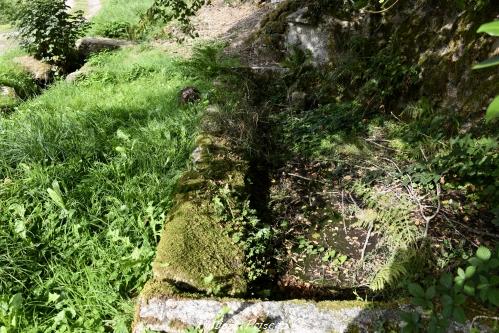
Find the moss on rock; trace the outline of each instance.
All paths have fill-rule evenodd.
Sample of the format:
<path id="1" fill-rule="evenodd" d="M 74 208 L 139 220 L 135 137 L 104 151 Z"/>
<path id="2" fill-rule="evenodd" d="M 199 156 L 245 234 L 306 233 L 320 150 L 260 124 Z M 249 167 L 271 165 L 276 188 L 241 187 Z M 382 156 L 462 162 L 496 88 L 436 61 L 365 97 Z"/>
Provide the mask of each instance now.
<path id="1" fill-rule="evenodd" d="M 157 255 L 153 265 L 154 277 L 158 280 L 174 281 L 176 283 L 184 283 L 198 290 L 208 290 L 210 286 L 204 283 L 204 278 L 213 274 L 215 283 L 221 285 L 230 295 L 244 293 L 246 289 L 246 283 L 244 277 L 244 255 L 241 249 L 232 242 L 214 216 L 206 202 L 201 203 L 185 200 L 176 206 L 165 225 L 161 240 L 157 249 Z"/>
<path id="2" fill-rule="evenodd" d="M 204 134 L 197 139 L 195 153 L 202 154 L 202 158 L 193 157 L 195 165 L 193 169 L 184 173 L 177 185 L 175 203 L 166 220 L 153 265 L 154 283 L 145 288 L 143 293 L 175 294 L 181 292 L 215 292 L 227 295 L 245 294 L 247 287 L 244 249 L 233 242 L 213 204 L 218 188 L 226 186 L 237 191 L 245 192 L 245 177 L 249 164 L 234 154 L 223 139 Z M 207 283 L 207 276 L 212 280 Z"/>

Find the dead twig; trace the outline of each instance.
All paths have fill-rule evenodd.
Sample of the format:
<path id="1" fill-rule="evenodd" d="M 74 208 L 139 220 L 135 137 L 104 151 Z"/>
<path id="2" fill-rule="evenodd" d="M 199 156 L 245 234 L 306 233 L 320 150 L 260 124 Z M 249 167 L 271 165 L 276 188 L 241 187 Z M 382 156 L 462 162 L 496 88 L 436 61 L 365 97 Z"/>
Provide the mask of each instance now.
<path id="1" fill-rule="evenodd" d="M 345 216 L 344 199 L 344 190 L 342 190 L 341 193 L 341 200 L 342 218 L 343 226 L 345 235 L 347 235 L 347 230 L 345 222 Z"/>
<path id="2" fill-rule="evenodd" d="M 379 147 L 383 148 L 387 150 L 396 151 L 394 152 L 399 152 L 399 151 L 393 148 L 385 146 L 380 144 L 375 141 L 373 140 L 375 139 L 368 139 L 370 138 L 364 140 Z"/>
<path id="3" fill-rule="evenodd" d="M 287 173 L 288 176 L 290 176 L 305 180 L 312 182 L 316 182 L 324 184 L 328 184 L 326 182 L 319 180 L 306 177 L 302 176 L 298 174 L 291 173 Z"/>
<path id="4" fill-rule="evenodd" d="M 424 212 L 424 209 L 421 203 L 422 202 L 418 200 L 420 211 L 421 214 L 426 223 L 425 229 L 424 236 L 426 239 L 428 233 L 430 221 L 436 217 L 440 211 L 441 207 L 441 199 L 440 201 L 441 189 L 439 181 L 435 181 L 436 187 L 437 208 L 436 209 L 434 213 L 430 216 L 426 216 Z"/>
<path id="5" fill-rule="evenodd" d="M 361 254 L 361 259 L 360 259 L 362 263 L 362 267 L 364 268 L 364 260 L 365 252 L 367 248 L 367 247 L 374 225 L 373 221 L 371 221 L 369 227 L 368 231 L 364 244 Z"/>
<path id="6" fill-rule="evenodd" d="M 426 238 L 428 234 L 429 227 L 430 221 L 434 219 L 439 213 L 441 208 L 441 199 L 440 201 L 441 189 L 439 181 L 435 181 L 436 189 L 437 207 L 435 211 L 431 216 L 427 216 L 424 211 L 426 206 L 422 204 L 422 200 L 428 195 L 423 196 L 419 196 L 414 189 L 413 182 L 411 176 L 407 174 L 409 181 L 409 185 L 404 185 L 407 191 L 410 196 L 417 204 L 419 208 L 420 213 L 422 217 L 425 221 L 425 228 L 424 237 Z M 392 160 L 387 158 L 382 158 L 385 160 L 390 162 L 396 167 L 400 174 L 404 175 L 401 170 L 396 163 Z"/>

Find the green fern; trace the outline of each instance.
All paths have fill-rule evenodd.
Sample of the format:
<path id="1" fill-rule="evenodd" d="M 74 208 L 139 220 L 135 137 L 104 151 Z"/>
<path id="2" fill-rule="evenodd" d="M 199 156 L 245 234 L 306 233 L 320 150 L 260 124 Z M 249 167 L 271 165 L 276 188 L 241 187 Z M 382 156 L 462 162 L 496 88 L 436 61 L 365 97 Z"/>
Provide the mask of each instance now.
<path id="1" fill-rule="evenodd" d="M 369 286 L 371 290 L 378 291 L 385 289 L 385 286 L 392 285 L 402 277 L 408 273 L 403 262 L 394 261 L 386 264 L 378 271 Z"/>
<path id="2" fill-rule="evenodd" d="M 420 237 L 421 232 L 414 223 L 413 212 L 417 210 L 416 206 L 405 193 L 386 192 L 382 192 L 374 187 L 369 187 L 365 184 L 358 182 L 354 184 L 353 189 L 356 195 L 361 197 L 366 209 L 359 209 L 354 213 L 357 217 L 357 221 L 353 226 L 358 227 L 367 228 L 373 221 L 374 225 L 373 231 L 388 239 L 392 251 L 413 242 Z"/>
<path id="3" fill-rule="evenodd" d="M 377 234 L 386 241 L 387 250 L 391 253 L 395 253 L 376 273 L 370 284 L 370 288 L 375 291 L 378 291 L 395 284 L 408 274 L 412 264 L 417 256 L 417 252 L 407 244 L 415 244 L 417 240 L 421 237 L 421 230 L 417 226 L 413 217 L 417 208 L 406 192 L 393 190 L 385 191 L 375 186 L 369 186 L 360 182 L 356 182 L 353 187 L 354 193 L 361 198 L 364 208 L 356 208 L 355 214 L 358 220 L 352 225 L 356 227 L 367 228 L 373 225 L 373 233 Z"/>
<path id="4" fill-rule="evenodd" d="M 417 259 L 417 251 L 413 248 L 400 248 L 395 253 L 389 261 L 389 262 L 379 269 L 370 283 L 370 289 L 377 291 L 382 290 L 389 286 L 393 286 L 412 271 L 418 269 L 419 265 Z"/>

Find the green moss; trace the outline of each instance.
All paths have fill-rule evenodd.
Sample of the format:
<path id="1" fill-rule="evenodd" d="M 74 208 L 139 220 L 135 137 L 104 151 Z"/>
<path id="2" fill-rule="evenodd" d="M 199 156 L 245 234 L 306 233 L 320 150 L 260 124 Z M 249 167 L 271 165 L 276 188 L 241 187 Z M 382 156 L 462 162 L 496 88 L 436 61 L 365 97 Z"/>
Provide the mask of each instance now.
<path id="1" fill-rule="evenodd" d="M 395 309 L 399 309 L 401 303 L 409 303 L 403 300 L 390 302 L 377 302 L 363 301 L 358 300 L 354 301 L 322 301 L 317 303 L 318 308 L 325 310 L 333 311 L 338 310 L 349 308 L 356 308 L 354 307 L 365 309 L 375 309 L 382 310 Z"/>
<path id="2" fill-rule="evenodd" d="M 196 171 L 191 171 L 185 173 L 179 180 L 176 187 L 176 193 L 186 193 L 199 190 L 206 186 L 206 181 L 200 173 Z"/>
<path id="3" fill-rule="evenodd" d="M 246 282 L 244 278 L 244 255 L 242 250 L 227 236 L 222 227 L 214 217 L 207 202 L 203 203 L 185 200 L 176 206 L 165 225 L 161 240 L 157 249 L 157 256 L 153 264 L 154 277 L 158 280 L 169 280 L 186 284 L 199 290 L 207 290 L 209 286 L 204 283 L 204 278 L 210 275 L 214 276 L 217 284 L 221 285 L 223 290 L 232 295 L 246 292 Z"/>

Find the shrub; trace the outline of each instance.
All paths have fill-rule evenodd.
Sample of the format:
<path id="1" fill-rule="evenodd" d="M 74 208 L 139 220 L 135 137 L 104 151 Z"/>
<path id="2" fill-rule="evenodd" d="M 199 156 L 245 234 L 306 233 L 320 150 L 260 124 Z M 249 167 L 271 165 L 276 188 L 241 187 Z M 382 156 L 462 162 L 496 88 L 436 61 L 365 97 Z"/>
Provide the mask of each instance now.
<path id="1" fill-rule="evenodd" d="M 13 0 L 0 0 L 0 24 L 7 24 L 13 15 L 14 11 L 14 4 Z"/>
<path id="2" fill-rule="evenodd" d="M 402 331 L 407 333 L 424 331 L 437 333 L 447 332 L 452 321 L 462 322 L 466 321 L 465 307 L 467 299 L 471 299 L 493 309 L 499 305 L 499 279 L 496 273 L 499 266 L 499 249 L 492 251 L 485 247 L 481 246 L 477 250 L 475 256 L 468 259 L 468 264 L 466 268 L 458 268 L 456 276 L 448 272 L 441 275 L 438 281 L 434 280 L 427 288 L 415 283 L 410 283 L 407 288 L 412 297 L 412 303 L 422 309 L 429 319 L 425 321 L 418 312 L 404 313 Z M 471 333 L 478 330 L 470 328 Z"/>
<path id="3" fill-rule="evenodd" d="M 19 33 L 21 46 L 35 57 L 60 66 L 65 69 L 75 59 L 75 43 L 78 38 L 82 36 L 87 24 L 83 16 L 83 12 L 79 11 L 71 14 L 64 0 L 21 0 L 15 20 Z"/>

